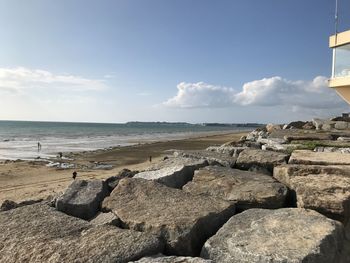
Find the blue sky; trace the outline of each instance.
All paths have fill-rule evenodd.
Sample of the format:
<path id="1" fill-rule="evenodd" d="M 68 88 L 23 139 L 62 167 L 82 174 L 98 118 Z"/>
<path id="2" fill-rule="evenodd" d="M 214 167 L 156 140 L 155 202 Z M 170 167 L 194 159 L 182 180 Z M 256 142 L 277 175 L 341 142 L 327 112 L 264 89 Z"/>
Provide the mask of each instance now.
<path id="1" fill-rule="evenodd" d="M 349 110 L 333 91 L 326 88 L 326 82 L 331 66 L 331 52 L 328 47 L 328 36 L 334 32 L 334 1 L 318 0 L 291 0 L 287 1 L 269 0 L 246 0 L 242 1 L 226 0 L 146 0 L 111 1 L 65 0 L 56 1 L 36 0 L 0 0 L 0 119 L 112 122 L 122 122 L 134 120 L 147 121 L 230 122 L 278 122 L 315 117 L 326 117 Z M 350 29 L 350 1 L 340 0 L 340 30 Z"/>

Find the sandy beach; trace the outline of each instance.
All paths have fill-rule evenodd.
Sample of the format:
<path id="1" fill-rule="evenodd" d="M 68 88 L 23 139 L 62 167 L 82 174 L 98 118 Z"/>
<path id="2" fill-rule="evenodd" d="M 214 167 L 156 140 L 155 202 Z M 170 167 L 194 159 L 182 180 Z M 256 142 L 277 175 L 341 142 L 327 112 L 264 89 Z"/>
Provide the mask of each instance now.
<path id="1" fill-rule="evenodd" d="M 131 170 L 143 170 L 150 165 L 149 156 L 152 156 L 152 162 L 156 162 L 167 155 L 167 150 L 175 149 L 184 150 L 195 150 L 204 149 L 212 145 L 219 145 L 229 141 L 237 140 L 248 132 L 232 132 L 234 133 L 220 134 L 179 140 L 155 142 L 123 147 L 119 147 L 108 150 L 100 150 L 88 152 L 75 153 L 70 156 L 75 160 L 70 161 L 82 166 L 97 162 L 105 164 L 109 164 L 113 165 L 113 169 L 108 170 L 76 169 L 78 173 L 78 178 L 92 179 L 97 178 L 107 178 L 116 174 L 125 167 Z M 72 173 L 74 169 L 59 169 L 46 166 L 45 162 L 21 161 L 3 161 L 0 165 L 0 203 L 7 199 L 18 202 L 24 200 L 45 198 L 50 195 L 54 195 L 65 189 L 72 182 Z"/>

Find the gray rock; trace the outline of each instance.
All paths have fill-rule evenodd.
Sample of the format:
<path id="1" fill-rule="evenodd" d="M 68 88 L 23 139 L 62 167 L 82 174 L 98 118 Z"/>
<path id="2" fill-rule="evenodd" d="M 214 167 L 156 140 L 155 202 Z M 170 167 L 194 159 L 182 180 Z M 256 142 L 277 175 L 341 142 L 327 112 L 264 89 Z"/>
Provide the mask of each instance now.
<path id="1" fill-rule="evenodd" d="M 324 124 L 326 120 L 325 120 L 314 118 L 312 121 L 313 125 L 315 126 L 316 130 L 321 130 L 323 125 Z"/>
<path id="2" fill-rule="evenodd" d="M 17 203 L 11 200 L 5 200 L 2 204 L 0 208 L 0 211 L 6 211 L 20 207 L 28 205 L 30 205 L 41 202 L 44 200 L 42 199 L 38 199 L 36 200 L 27 200 Z"/>
<path id="3" fill-rule="evenodd" d="M 350 165 L 350 154 L 345 154 L 337 152 L 317 152 L 306 150 L 294 150 L 289 160 L 289 164 L 299 164 L 320 165 Z"/>
<path id="4" fill-rule="evenodd" d="M 319 146 L 313 149 L 315 150 L 313 151 L 318 152 L 333 152 L 344 153 L 342 154 L 346 153 L 350 153 L 350 149 L 349 147 L 345 148 L 335 147 L 327 147 Z"/>
<path id="5" fill-rule="evenodd" d="M 132 171 L 128 169 L 123 169 L 117 174 L 119 175 L 108 177 L 105 181 L 108 187 L 109 191 L 112 191 L 117 185 L 120 179 L 121 180 L 123 178 L 131 178 L 136 174 L 140 172 L 138 171 Z"/>
<path id="6" fill-rule="evenodd" d="M 306 123 L 307 122 L 301 121 L 293 121 L 286 125 L 286 129 L 303 129 L 303 127 Z"/>
<path id="7" fill-rule="evenodd" d="M 234 146 L 230 145 L 222 145 L 220 146 L 209 146 L 206 150 L 206 151 L 219 153 L 221 154 L 225 154 L 230 156 L 237 157 L 240 152 L 247 147 Z"/>
<path id="8" fill-rule="evenodd" d="M 287 162 L 289 155 L 272 151 L 266 151 L 255 149 L 247 149 L 243 151 L 242 151 L 239 156 L 236 162 L 236 167 L 241 168 L 239 169 L 247 170 L 255 166 L 266 168 L 272 175 L 273 167 L 281 164 L 285 164 Z"/>
<path id="9" fill-rule="evenodd" d="M 314 211 L 295 208 L 284 208 L 275 210 L 251 209 L 243 212 L 233 217 L 212 237 L 206 242 L 200 255 L 204 258 L 208 258 L 221 263 L 229 262 L 252 263 L 257 262 L 294 263 L 298 262 L 319 263 L 339 262 L 340 256 L 340 252 L 344 238 L 344 230 L 342 224 L 336 221 L 330 220 Z"/>
<path id="10" fill-rule="evenodd" d="M 341 141 L 350 142 L 350 137 L 343 137 L 341 136 L 337 138 L 337 141 Z"/>
<path id="11" fill-rule="evenodd" d="M 312 130 L 316 128 L 313 124 L 312 122 L 306 122 L 305 125 L 303 125 L 302 129 L 308 130 Z"/>
<path id="12" fill-rule="evenodd" d="M 273 145 L 278 145 L 283 144 L 287 142 L 285 139 L 279 138 L 258 138 L 257 141 L 258 142 L 262 144 Z"/>
<path id="13" fill-rule="evenodd" d="M 277 180 L 286 185 L 296 193 L 296 207 L 313 209 L 333 219 L 339 220 L 345 224 L 349 221 L 350 215 L 350 176 L 349 172 L 350 168 L 336 167 L 331 168 L 329 167 L 324 169 L 315 167 L 315 168 L 298 169 L 294 167 L 290 168 L 284 166 L 280 168 L 276 167 L 274 171 L 274 176 Z M 318 170 L 324 173 L 314 174 L 305 172 L 307 171 L 311 172 Z M 342 175 L 341 171 L 347 172 L 347 175 Z M 331 174 L 332 171 L 338 172 L 335 174 Z M 292 170 L 296 171 L 294 174 Z"/>
<path id="14" fill-rule="evenodd" d="M 262 145 L 261 148 L 263 150 L 269 151 L 273 151 L 285 153 L 289 153 L 297 149 L 301 149 L 305 148 L 303 145 L 299 144 L 279 144 L 271 145 L 265 144 L 267 145 Z"/>
<path id="15" fill-rule="evenodd" d="M 112 211 L 119 217 L 124 227 L 140 231 L 149 231 L 154 232 L 160 235 L 166 243 L 165 253 L 174 255 L 193 256 L 198 255 L 200 250 L 206 239 L 215 233 L 235 212 L 235 207 L 233 203 L 204 196 L 195 196 L 181 190 L 167 187 L 154 181 L 132 178 L 127 178 L 121 180 L 110 196 L 103 201 L 103 209 Z"/>
<path id="16" fill-rule="evenodd" d="M 349 122 L 341 121 L 337 121 L 335 124 L 335 129 L 342 130 L 348 129 L 349 128 L 348 123 Z"/>
<path id="17" fill-rule="evenodd" d="M 280 130 L 282 129 L 282 125 L 276 124 L 270 124 L 272 123 L 268 124 L 267 123 L 266 128 L 267 132 L 271 133 L 272 131 L 276 130 Z"/>
<path id="18" fill-rule="evenodd" d="M 187 158 L 193 158 L 201 160 L 203 160 L 203 159 L 207 161 L 209 165 L 219 165 L 229 167 L 233 167 L 236 161 L 236 158 L 231 156 L 230 155 L 217 152 L 203 150 L 201 151 L 180 151 L 176 152 L 178 156 L 181 156 Z"/>
<path id="19" fill-rule="evenodd" d="M 246 140 L 252 141 L 256 141 L 259 138 L 267 138 L 269 134 L 266 130 L 267 129 L 263 130 L 261 129 L 257 129 L 251 132 L 246 136 Z"/>
<path id="20" fill-rule="evenodd" d="M 162 251 L 163 246 L 158 237 L 150 234 L 137 232 L 130 230 L 125 230 L 112 226 L 105 226 L 94 227 L 86 221 L 62 213 L 47 205 L 39 204 L 34 204 L 0 213 L 0 262 L 49 262 L 47 263 L 60 262 L 126 262 L 139 259 L 145 256 L 153 255 Z"/>
<path id="21" fill-rule="evenodd" d="M 333 138 L 332 134 L 326 133 L 306 133 L 304 134 L 299 134 L 285 135 L 284 138 L 287 141 L 313 141 L 328 140 L 332 140 Z"/>
<path id="22" fill-rule="evenodd" d="M 334 175 L 349 176 L 350 178 L 350 166 L 346 165 L 306 165 L 292 164 L 288 164 L 286 165 L 281 165 L 274 168 L 274 172 L 273 173 L 274 177 L 278 180 L 281 180 L 287 184 L 289 184 L 288 183 L 284 178 L 295 176 L 306 176 L 310 174 L 330 174 Z"/>
<path id="23" fill-rule="evenodd" d="M 169 187 L 180 188 L 193 178 L 194 171 L 200 168 L 208 165 L 208 162 L 204 159 L 190 158 L 178 157 L 176 158 L 169 158 L 159 163 L 154 165 L 147 171 L 141 172 L 135 175 L 134 178 L 140 178 L 148 180 L 153 180 L 163 184 Z"/>
<path id="24" fill-rule="evenodd" d="M 98 180 L 87 181 L 85 180 L 75 180 L 66 190 L 63 195 L 59 197 L 56 201 L 56 206 L 57 210 L 61 211 L 69 215 L 81 218 L 87 220 L 91 219 L 96 215 L 99 210 L 102 201 L 109 193 L 106 185 L 104 181 Z"/>
<path id="25" fill-rule="evenodd" d="M 287 188 L 282 184 L 277 181 L 270 176 L 256 173 L 223 167 L 217 167 L 206 167 L 196 171 L 193 180 L 185 185 L 183 190 L 192 194 L 204 194 L 230 201 L 236 202 L 236 208 L 240 211 L 252 208 L 269 208 L 271 209 L 280 208 L 284 206 L 287 194 Z"/>
<path id="26" fill-rule="evenodd" d="M 110 212 L 108 213 L 100 213 L 93 219 L 89 222 L 93 225 L 99 226 L 100 225 L 107 225 L 120 226 L 120 221 L 119 219 L 114 213 Z"/>
<path id="27" fill-rule="evenodd" d="M 165 256 L 160 255 L 158 256 L 150 257 L 146 257 L 141 259 L 137 261 L 133 261 L 133 262 L 144 263 L 210 263 L 214 261 L 212 261 L 197 257 L 187 257 Z"/>

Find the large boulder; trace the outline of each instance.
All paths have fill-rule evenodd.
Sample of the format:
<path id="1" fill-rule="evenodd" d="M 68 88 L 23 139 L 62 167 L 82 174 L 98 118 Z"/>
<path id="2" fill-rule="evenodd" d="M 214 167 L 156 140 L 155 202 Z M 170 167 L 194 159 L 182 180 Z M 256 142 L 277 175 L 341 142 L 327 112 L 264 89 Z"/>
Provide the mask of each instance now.
<path id="1" fill-rule="evenodd" d="M 315 118 L 311 120 L 313 121 L 312 122 L 316 129 L 317 130 L 321 130 L 322 128 L 323 123 L 324 125 L 325 120 L 316 118 Z"/>
<path id="2" fill-rule="evenodd" d="M 271 151 L 262 150 L 254 149 L 247 149 L 243 151 L 242 151 L 239 156 L 236 162 L 236 166 L 237 168 L 245 170 L 254 169 L 254 167 L 261 167 L 267 169 L 272 175 L 273 168 L 278 165 L 286 163 L 288 159 L 289 155 L 282 153 Z"/>
<path id="3" fill-rule="evenodd" d="M 345 130 L 349 128 L 349 123 L 344 121 L 336 121 L 335 126 L 334 125 L 335 129 L 340 130 Z"/>
<path id="4" fill-rule="evenodd" d="M 214 261 L 210 260 L 207 260 L 202 258 L 196 257 L 184 257 L 170 256 L 166 256 L 158 255 L 160 256 L 146 257 L 141 259 L 137 261 L 133 261 L 133 262 L 144 263 L 211 263 Z"/>
<path id="5" fill-rule="evenodd" d="M 300 121 L 294 121 L 292 122 L 291 122 L 284 127 L 282 128 L 287 129 L 303 129 L 303 126 L 308 122 Z"/>
<path id="6" fill-rule="evenodd" d="M 26 206 L 0 213 L 0 262 L 46 262 L 50 263 L 57 262 L 126 262 L 139 259 L 143 257 L 162 252 L 163 246 L 160 240 L 157 236 L 151 234 L 122 229 L 112 226 L 104 226 L 94 227 L 86 221 L 62 213 L 47 205 L 40 204 Z"/>
<path id="7" fill-rule="evenodd" d="M 324 133 L 304 133 L 302 134 L 295 134 L 285 135 L 284 138 L 287 141 L 315 141 L 328 140 L 332 140 L 333 138 L 332 134 Z"/>
<path id="8" fill-rule="evenodd" d="M 316 152 L 308 150 L 294 150 L 289 160 L 289 164 L 298 164 L 319 165 L 350 165 L 350 154 L 345 154 L 337 152 Z"/>
<path id="9" fill-rule="evenodd" d="M 285 184 L 289 184 L 287 179 L 294 176 L 306 176 L 310 174 L 328 174 L 346 176 L 350 176 L 350 165 L 311 165 L 289 164 L 284 164 L 286 165 L 281 165 L 274 168 L 273 175 L 276 179 L 280 181 L 282 180 Z"/>
<path id="10" fill-rule="evenodd" d="M 128 169 L 125 168 L 121 170 L 116 176 L 112 176 L 106 179 L 105 182 L 107 184 L 109 191 L 112 191 L 117 185 L 120 179 L 121 180 L 123 178 L 131 178 L 136 174 L 140 172 L 138 171 L 132 171 Z"/>
<path id="11" fill-rule="evenodd" d="M 121 180 L 110 196 L 103 201 L 103 209 L 112 211 L 118 216 L 125 227 L 139 231 L 150 231 L 160 234 L 166 243 L 166 254 L 193 256 L 198 255 L 200 250 L 206 239 L 215 233 L 235 212 L 235 207 L 234 203 L 208 197 L 204 196 L 195 196 L 178 189 L 170 188 L 154 181 L 132 178 L 133 179 L 126 178 Z"/>
<path id="12" fill-rule="evenodd" d="M 343 169 L 341 167 L 337 167 L 322 169 L 318 169 L 321 173 L 314 174 L 310 173 L 306 173 L 306 171 L 312 172 L 312 170 L 317 170 L 317 168 L 310 168 L 303 171 L 302 169 L 297 170 L 297 169 L 280 168 L 276 167 L 274 173 L 274 177 L 282 183 L 286 185 L 295 192 L 296 198 L 296 207 L 313 209 L 333 219 L 339 220 L 345 224 L 347 223 L 350 217 L 350 181 L 349 168 Z M 347 175 L 342 175 L 341 171 L 347 172 Z M 327 172 L 336 171 L 336 174 L 327 173 Z M 291 172 L 296 169 L 295 173 Z"/>
<path id="13" fill-rule="evenodd" d="M 271 209 L 280 208 L 284 206 L 287 194 L 287 188 L 282 184 L 277 181 L 270 176 L 242 170 L 214 166 L 212 167 L 206 167 L 196 171 L 193 180 L 185 185 L 183 188 L 184 191 L 194 194 L 204 194 L 230 201 L 236 202 L 236 208 L 240 211 L 252 208 L 269 208 Z"/>
<path id="14" fill-rule="evenodd" d="M 75 180 L 66 190 L 63 195 L 59 197 L 56 201 L 56 206 L 57 210 L 61 211 L 69 215 L 81 218 L 82 219 L 88 220 L 92 218 L 96 215 L 99 210 L 102 201 L 109 193 L 106 183 L 101 180 L 94 180 L 90 181 L 84 180 Z"/>
<path id="15" fill-rule="evenodd" d="M 200 168 L 208 165 L 208 163 L 205 159 L 191 158 L 178 157 L 176 158 L 169 158 L 161 162 L 150 167 L 148 171 L 141 172 L 135 175 L 134 178 L 140 178 L 148 180 L 153 180 L 163 184 L 169 187 L 180 188 L 193 178 L 194 171 Z"/>
<path id="16" fill-rule="evenodd" d="M 278 124 L 270 124 L 272 123 L 268 124 L 267 123 L 266 128 L 267 132 L 271 133 L 272 131 L 276 130 L 280 130 L 282 129 L 282 125 Z"/>
<path id="17" fill-rule="evenodd" d="M 236 161 L 236 158 L 229 155 L 218 152 L 203 150 L 201 151 L 178 151 L 174 152 L 175 155 L 180 156 L 187 158 L 193 158 L 201 160 L 203 160 L 203 159 L 207 161 L 209 165 L 217 165 L 229 167 L 233 167 Z"/>
<path id="18" fill-rule="evenodd" d="M 266 130 L 267 129 L 263 129 L 259 128 L 253 131 L 248 134 L 247 133 L 246 140 L 251 141 L 255 141 L 259 138 L 267 138 L 269 134 Z"/>
<path id="19" fill-rule="evenodd" d="M 260 262 L 276 262 L 293 263 L 297 262 L 320 263 L 339 262 L 343 239 L 344 239 L 344 230 L 342 224 L 327 218 L 315 211 L 295 208 L 284 208 L 275 210 L 251 209 L 243 212 L 233 217 L 212 237 L 206 242 L 202 250 L 201 256 L 220 263 L 231 262 L 249 263 Z"/>
<path id="20" fill-rule="evenodd" d="M 226 144 L 219 146 L 208 146 L 210 147 L 206 148 L 206 151 L 212 152 L 216 152 L 217 153 L 231 156 L 236 157 L 238 156 L 240 152 L 247 148 L 247 147 L 238 146 L 228 145 L 224 145 Z"/>

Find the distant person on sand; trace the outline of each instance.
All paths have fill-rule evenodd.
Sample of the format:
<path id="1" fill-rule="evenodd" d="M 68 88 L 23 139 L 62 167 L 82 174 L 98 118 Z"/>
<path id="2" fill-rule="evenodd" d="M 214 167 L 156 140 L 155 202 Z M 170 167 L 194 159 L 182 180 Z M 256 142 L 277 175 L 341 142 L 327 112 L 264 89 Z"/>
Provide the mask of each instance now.
<path id="1" fill-rule="evenodd" d="M 73 180 L 75 180 L 77 176 L 77 172 L 75 170 L 73 173 L 73 177 L 72 175 Z"/>
<path id="2" fill-rule="evenodd" d="M 41 143 L 39 141 L 37 145 L 38 147 L 38 153 L 41 149 Z"/>
<path id="3" fill-rule="evenodd" d="M 152 156 L 149 156 L 149 162 L 152 162 Z"/>

